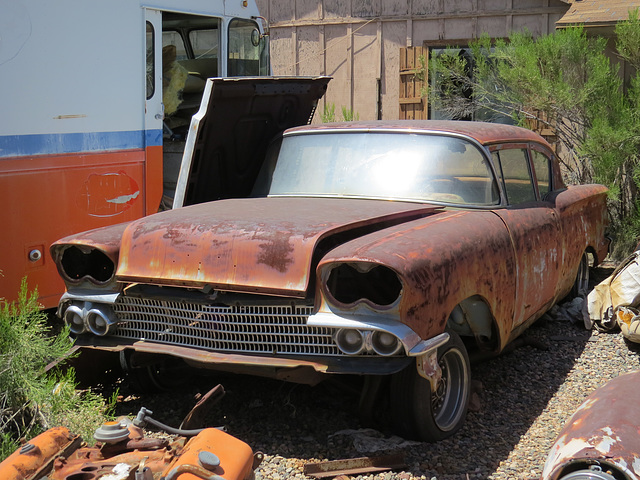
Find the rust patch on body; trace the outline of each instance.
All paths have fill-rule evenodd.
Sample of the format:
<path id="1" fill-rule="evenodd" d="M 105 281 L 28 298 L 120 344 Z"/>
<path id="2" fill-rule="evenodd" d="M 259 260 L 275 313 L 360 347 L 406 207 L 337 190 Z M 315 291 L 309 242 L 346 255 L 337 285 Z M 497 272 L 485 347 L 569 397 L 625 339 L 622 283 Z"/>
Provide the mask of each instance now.
<path id="1" fill-rule="evenodd" d="M 263 264 L 272 268 L 281 273 L 285 273 L 288 269 L 289 265 L 293 264 L 295 260 L 292 256 L 294 249 L 290 237 L 283 233 L 279 232 L 265 232 L 265 242 L 258 245 L 261 250 L 258 255 L 257 262 Z"/>
<path id="2" fill-rule="evenodd" d="M 449 315 L 455 306 L 463 300 L 473 295 L 479 295 L 486 299 L 497 322 L 502 336 L 507 337 L 511 330 L 514 314 L 515 282 L 512 274 L 516 270 L 514 254 L 506 228 L 496 215 L 489 211 L 444 211 L 437 214 L 393 227 L 348 242 L 336 248 L 323 258 L 318 268 L 319 272 L 333 264 L 370 261 L 387 266 L 398 273 L 405 281 L 399 309 L 399 318 L 411 328 L 422 338 L 430 338 L 443 332 Z M 394 252 L 406 252 L 405 258 L 397 256 Z M 473 252 L 469 248 L 469 244 L 474 246 Z"/>

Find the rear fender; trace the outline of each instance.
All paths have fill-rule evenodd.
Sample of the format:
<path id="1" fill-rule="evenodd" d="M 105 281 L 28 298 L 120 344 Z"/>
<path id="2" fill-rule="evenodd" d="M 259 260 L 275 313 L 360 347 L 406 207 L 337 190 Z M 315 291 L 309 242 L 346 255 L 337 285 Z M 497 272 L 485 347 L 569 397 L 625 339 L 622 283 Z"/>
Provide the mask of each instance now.
<path id="1" fill-rule="evenodd" d="M 575 185 L 556 193 L 545 200 L 553 202 L 559 215 L 562 233 L 563 251 L 562 266 L 558 289 L 560 299 L 570 291 L 576 276 L 581 257 L 586 250 L 593 253 L 595 267 L 605 258 L 609 248 L 610 240 L 607 235 L 609 224 L 609 218 L 606 206 L 607 188 L 601 185 Z M 575 239 L 585 239 L 579 242 Z"/>

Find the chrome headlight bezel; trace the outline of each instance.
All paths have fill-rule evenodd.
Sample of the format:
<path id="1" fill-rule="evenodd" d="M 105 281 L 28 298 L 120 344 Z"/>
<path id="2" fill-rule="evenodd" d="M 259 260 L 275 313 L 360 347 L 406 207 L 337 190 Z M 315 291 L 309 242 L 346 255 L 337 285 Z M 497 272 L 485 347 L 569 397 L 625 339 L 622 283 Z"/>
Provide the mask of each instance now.
<path id="1" fill-rule="evenodd" d="M 67 292 L 61 298 L 58 309 L 57 314 L 70 328 L 71 333 L 75 335 L 80 335 L 88 333 L 98 336 L 105 336 L 110 334 L 119 321 L 113 306 L 120 294 L 115 292 L 110 293 L 78 294 Z"/>
<path id="2" fill-rule="evenodd" d="M 396 355 L 402 350 L 403 346 L 401 339 L 389 331 L 382 330 L 351 328 L 339 328 L 334 335 L 334 341 L 340 350 L 347 355 L 354 356 L 364 354 L 376 354 L 382 357 L 387 357 Z"/>

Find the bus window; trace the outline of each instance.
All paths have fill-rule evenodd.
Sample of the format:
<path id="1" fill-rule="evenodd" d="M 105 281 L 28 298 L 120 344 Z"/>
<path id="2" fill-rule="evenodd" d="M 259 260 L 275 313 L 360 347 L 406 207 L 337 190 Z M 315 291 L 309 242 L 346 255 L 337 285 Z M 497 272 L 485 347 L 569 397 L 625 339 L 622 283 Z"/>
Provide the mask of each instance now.
<path id="1" fill-rule="evenodd" d="M 168 12 L 163 12 L 162 56 L 163 60 L 163 101 L 165 109 L 165 125 L 172 129 L 187 126 L 191 116 L 197 111 L 205 86 L 206 79 L 220 76 L 219 58 L 220 30 L 222 22 L 219 18 Z"/>
<path id="2" fill-rule="evenodd" d="M 229 29 L 229 37 L 228 76 L 252 76 L 269 75 L 269 66 L 267 37 L 261 36 L 257 25 L 254 21 L 242 19 L 235 19 L 230 22 Z"/>
<path id="3" fill-rule="evenodd" d="M 176 52 L 176 60 L 181 61 L 188 59 L 186 46 L 179 32 L 177 31 L 168 31 L 164 30 L 162 35 L 163 41 L 163 48 L 169 45 L 175 46 Z"/>
<path id="4" fill-rule="evenodd" d="M 155 87 L 155 55 L 154 40 L 155 38 L 153 25 L 149 22 L 146 22 L 146 99 L 148 100 L 154 95 Z"/>
<path id="5" fill-rule="evenodd" d="M 195 58 L 198 59 L 204 58 L 209 59 L 218 59 L 219 53 L 219 32 L 217 28 L 213 29 L 206 29 L 197 29 L 189 31 L 189 43 L 191 44 Z"/>
<path id="6" fill-rule="evenodd" d="M 175 48 L 175 60 L 189 72 L 189 74 L 203 79 L 220 76 L 219 63 L 220 28 L 221 22 L 220 18 L 164 12 L 163 17 L 163 48 L 173 44 Z"/>

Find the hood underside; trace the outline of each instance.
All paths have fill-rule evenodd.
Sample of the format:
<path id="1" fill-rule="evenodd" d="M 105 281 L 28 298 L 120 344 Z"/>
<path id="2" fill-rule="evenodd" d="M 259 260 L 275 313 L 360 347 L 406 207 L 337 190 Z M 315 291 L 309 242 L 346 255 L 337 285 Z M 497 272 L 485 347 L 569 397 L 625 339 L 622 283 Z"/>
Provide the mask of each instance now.
<path id="1" fill-rule="evenodd" d="M 264 160 L 268 145 L 275 136 L 288 128 L 308 124 L 314 113 L 318 101 L 325 93 L 330 77 L 234 77 L 208 79 L 200 108 L 192 120 L 179 176 L 174 204 L 174 208 L 228 198 L 248 197 Z"/>
<path id="2" fill-rule="evenodd" d="M 260 198 L 223 200 L 183 208 L 153 215 L 131 223 L 124 232 L 116 276 L 119 281 L 204 288 L 209 287 L 220 290 L 305 297 L 313 267 L 320 260 L 313 255 L 322 255 L 340 243 L 387 227 L 433 214 L 439 207 L 398 202 L 344 199 L 295 198 Z"/>

